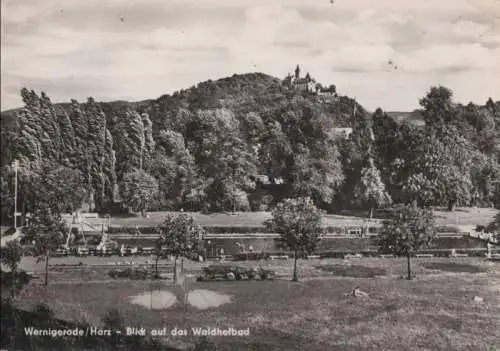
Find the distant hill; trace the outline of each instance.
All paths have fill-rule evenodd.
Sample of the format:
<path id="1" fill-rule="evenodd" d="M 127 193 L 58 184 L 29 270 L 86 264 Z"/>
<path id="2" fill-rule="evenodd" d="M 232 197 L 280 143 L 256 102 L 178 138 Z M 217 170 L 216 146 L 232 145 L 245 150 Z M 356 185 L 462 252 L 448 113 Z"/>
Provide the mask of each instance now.
<path id="1" fill-rule="evenodd" d="M 351 127 L 352 123 L 351 118 L 355 101 L 347 96 L 339 96 L 336 104 L 328 104 L 314 95 L 292 90 L 284 85 L 281 79 L 261 73 L 250 73 L 246 74 L 235 74 L 229 77 L 201 82 L 189 88 L 180 90 L 170 95 L 163 95 L 158 98 L 135 102 L 123 101 L 98 102 L 109 119 L 122 108 L 130 108 L 142 112 L 148 112 L 152 116 L 153 122 L 158 119 L 157 112 L 161 113 L 163 118 L 165 114 L 170 115 L 182 109 L 193 111 L 204 109 L 227 108 L 238 114 L 273 110 L 297 96 L 302 96 L 314 103 L 319 110 L 334 120 L 338 127 Z M 2 128 L 9 128 L 15 115 L 20 109 L 12 109 L 1 112 Z M 54 107 L 57 113 L 71 113 L 71 103 L 55 103 Z M 362 115 L 367 112 L 362 106 L 358 104 L 357 113 Z"/>

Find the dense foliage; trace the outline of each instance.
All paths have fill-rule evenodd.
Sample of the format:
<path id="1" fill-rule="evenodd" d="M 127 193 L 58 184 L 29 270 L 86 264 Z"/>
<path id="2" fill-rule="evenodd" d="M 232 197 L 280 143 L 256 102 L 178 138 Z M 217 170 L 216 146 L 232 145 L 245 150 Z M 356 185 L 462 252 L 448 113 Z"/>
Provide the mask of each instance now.
<path id="1" fill-rule="evenodd" d="M 44 193 L 51 193 L 59 212 L 70 211 L 83 205 L 100 212 L 111 212 L 121 203 L 123 209 L 175 210 L 238 211 L 265 209 L 285 198 L 310 196 L 319 207 L 332 210 L 353 207 L 368 209 L 386 205 L 392 201 L 408 203 L 416 200 L 422 205 L 454 206 L 475 204 L 500 206 L 500 102 L 487 101 L 485 105 L 459 105 L 452 100 L 452 92 L 443 87 L 433 87 L 420 101 L 422 107 L 417 113 L 426 126 L 397 122 L 379 108 L 371 115 L 352 99 L 342 96 L 327 101 L 314 94 L 299 91 L 275 78 L 256 73 L 203 82 L 194 87 L 152 100 L 135 103 L 121 102 L 99 103 L 90 97 L 84 104 L 73 100 L 67 104 L 53 104 L 46 94 L 22 89 L 23 108 L 2 113 L 2 154 L 0 178 L 3 220 L 11 219 L 14 192 L 12 160 L 19 159 L 19 209 L 24 213 L 34 211 L 44 196 L 37 195 L 40 184 L 47 184 Z M 334 128 L 353 128 L 350 138 L 338 137 Z M 139 177 L 143 186 L 132 187 L 130 182 Z"/>

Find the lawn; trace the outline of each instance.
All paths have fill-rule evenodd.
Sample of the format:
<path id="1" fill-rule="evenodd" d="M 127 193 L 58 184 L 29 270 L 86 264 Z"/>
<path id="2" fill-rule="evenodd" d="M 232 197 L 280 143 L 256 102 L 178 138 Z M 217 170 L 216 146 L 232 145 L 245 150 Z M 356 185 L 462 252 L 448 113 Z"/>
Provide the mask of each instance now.
<path id="1" fill-rule="evenodd" d="M 264 222 L 271 217 L 270 212 L 246 212 L 228 213 L 202 214 L 198 212 L 185 212 L 193 217 L 200 225 L 209 227 L 220 226 L 262 227 Z M 449 212 L 438 209 L 435 212 L 437 225 L 441 226 L 454 225 L 474 226 L 479 224 L 483 225 L 491 222 L 498 210 L 490 208 L 458 208 L 453 212 Z M 134 216 L 126 217 L 111 217 L 111 225 L 116 227 L 155 226 L 161 223 L 165 216 L 172 212 L 150 212 L 148 218 Z M 364 224 L 364 217 L 365 213 L 359 212 L 359 214 L 354 213 L 350 216 L 328 214 L 323 217 L 323 225 L 331 227 L 356 226 Z M 99 230 L 101 224 L 107 222 L 102 218 L 88 218 L 83 220 Z M 380 219 L 375 219 L 374 222 L 380 222 Z"/>
<path id="2" fill-rule="evenodd" d="M 40 301 L 49 304 L 59 317 L 97 325 L 108 308 L 117 308 L 122 312 L 127 325 L 149 328 L 221 327 L 250 328 L 250 337 L 214 337 L 223 350 L 456 350 L 494 350 L 500 343 L 500 265 L 472 258 L 468 259 L 413 259 L 413 265 L 417 278 L 411 282 L 399 277 L 405 274 L 405 260 L 395 259 L 329 260 L 299 261 L 300 282 L 294 283 L 284 279 L 272 281 L 210 282 L 190 283 L 190 290 L 202 289 L 231 296 L 231 302 L 212 309 L 199 310 L 191 306 L 186 309 L 179 303 L 163 311 L 152 310 L 130 303 L 130 297 L 152 290 L 167 290 L 181 297 L 180 287 L 167 282 L 124 281 L 92 284 L 88 282 L 72 283 L 54 283 L 47 288 L 34 281 L 25 288 L 18 300 L 21 306 L 28 309 Z M 281 276 L 291 276 L 292 262 L 263 261 L 258 264 L 275 269 Z M 356 287 L 368 293 L 369 297 L 354 297 L 349 293 Z M 179 336 L 170 338 L 180 343 L 189 343 L 193 336 Z M 474 295 L 483 297 L 484 303 L 473 302 Z M 477 267 L 476 273 L 471 273 L 470 266 Z"/>

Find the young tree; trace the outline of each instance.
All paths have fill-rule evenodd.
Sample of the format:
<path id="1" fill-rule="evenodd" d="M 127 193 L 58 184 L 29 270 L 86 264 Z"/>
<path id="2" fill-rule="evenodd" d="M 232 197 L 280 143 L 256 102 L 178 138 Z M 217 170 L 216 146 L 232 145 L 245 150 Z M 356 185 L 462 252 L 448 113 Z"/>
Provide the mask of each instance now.
<path id="1" fill-rule="evenodd" d="M 144 211 L 147 209 L 148 203 L 158 191 L 158 183 L 156 179 L 142 170 L 138 169 L 134 169 L 132 172 L 125 174 L 121 183 L 120 184 L 120 194 L 125 204 L 134 211 Z"/>
<path id="2" fill-rule="evenodd" d="M 292 281 L 298 281 L 297 274 L 297 258 L 299 253 L 306 252 L 311 252 L 314 250 L 322 232 L 321 223 L 321 211 L 317 209 L 313 202 L 310 198 L 297 198 L 295 199 L 286 199 L 282 202 L 278 204 L 272 212 L 272 218 L 265 223 L 266 227 L 272 232 L 280 234 L 279 242 L 284 247 L 288 248 L 294 252 L 294 264 Z"/>
<path id="3" fill-rule="evenodd" d="M 35 243 L 35 255 L 39 261 L 45 260 L 45 280 L 44 284 L 48 286 L 48 276 L 49 260 L 64 241 L 65 233 L 68 232 L 65 224 L 62 220 L 59 214 L 51 213 L 50 209 L 42 208 L 34 213 L 28 224 L 26 231 L 26 236 L 34 239 Z"/>
<path id="4" fill-rule="evenodd" d="M 16 284 L 16 280 L 17 270 L 22 257 L 22 248 L 18 241 L 14 240 L 15 241 L 9 241 L 6 246 L 1 248 L 1 263 L 8 267 L 10 269 L 12 278 L 11 281 L 12 286 L 11 289 L 11 296 L 13 299 L 15 292 Z"/>
<path id="5" fill-rule="evenodd" d="M 412 205 L 403 205 L 398 211 L 395 211 L 390 219 L 384 222 L 382 231 L 380 235 L 380 245 L 383 252 L 392 253 L 399 256 L 407 256 L 408 279 L 412 280 L 411 269 L 411 257 L 413 253 L 430 244 L 436 235 L 435 220 L 431 210 L 417 207 L 415 201 Z"/>
<path id="6" fill-rule="evenodd" d="M 159 229 L 161 240 L 171 251 L 174 257 L 174 283 L 177 283 L 177 259 L 191 253 L 196 251 L 201 236 L 203 232 L 203 228 L 195 222 L 193 218 L 185 214 L 180 214 L 176 215 L 168 215 L 160 226 Z"/>

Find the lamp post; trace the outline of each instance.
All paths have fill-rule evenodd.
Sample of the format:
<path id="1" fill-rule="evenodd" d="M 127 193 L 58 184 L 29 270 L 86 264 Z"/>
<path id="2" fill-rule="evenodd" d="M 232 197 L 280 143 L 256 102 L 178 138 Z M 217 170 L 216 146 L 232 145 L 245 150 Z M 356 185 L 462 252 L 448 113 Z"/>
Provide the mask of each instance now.
<path id="1" fill-rule="evenodd" d="M 15 184 L 15 188 L 14 193 L 15 191 L 14 198 L 14 229 L 18 228 L 17 227 L 17 215 L 18 215 L 17 211 L 17 207 L 18 187 L 18 170 L 19 162 L 20 161 L 16 160 L 13 162 L 13 166 L 15 174 L 15 178 L 14 180 Z"/>

